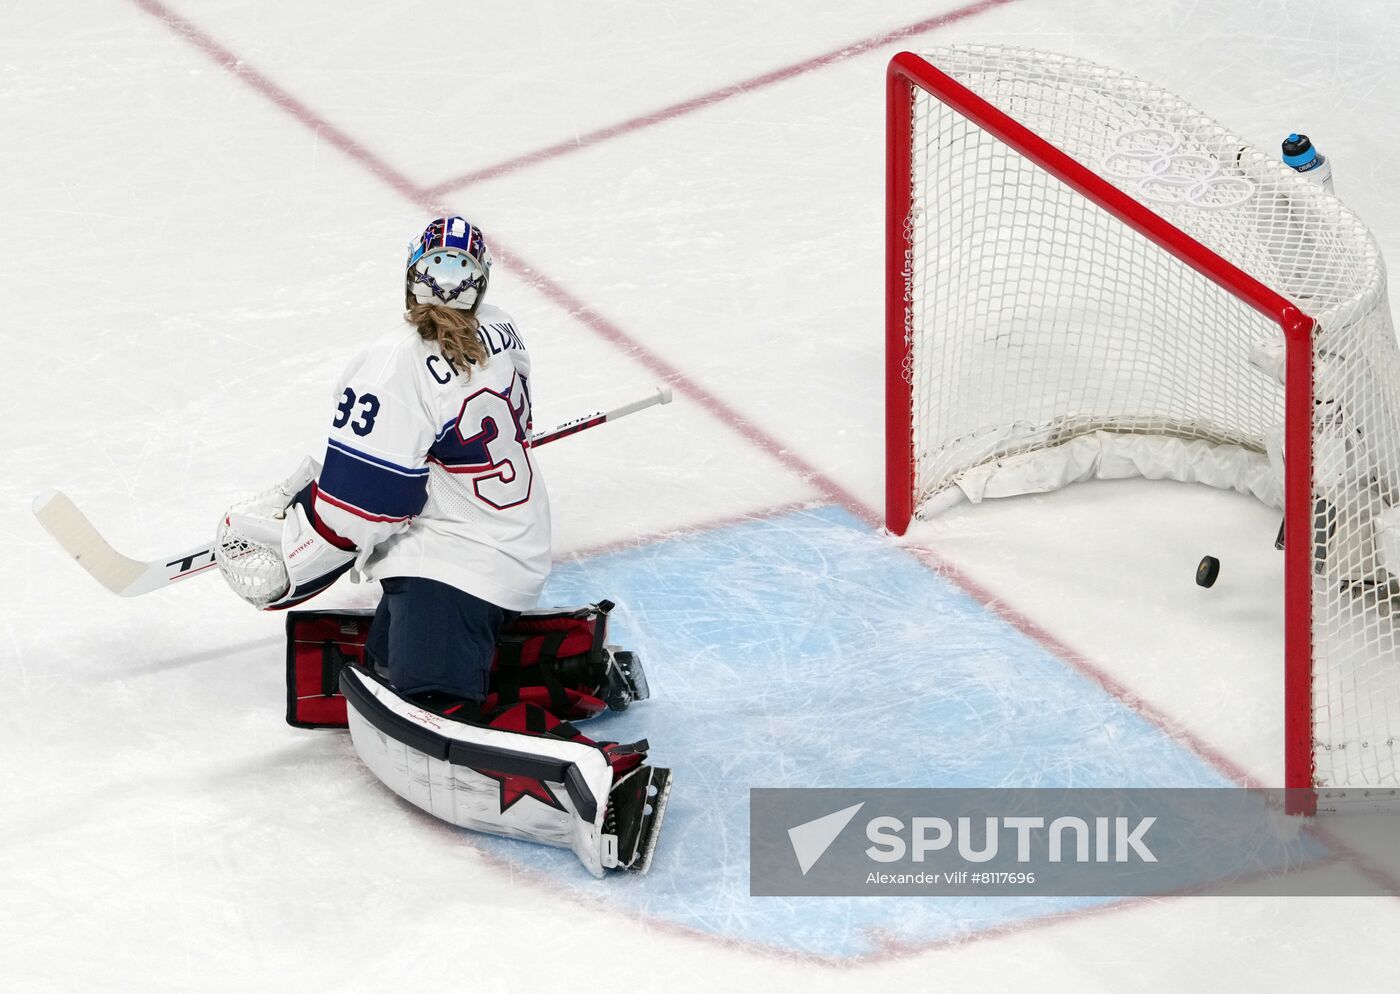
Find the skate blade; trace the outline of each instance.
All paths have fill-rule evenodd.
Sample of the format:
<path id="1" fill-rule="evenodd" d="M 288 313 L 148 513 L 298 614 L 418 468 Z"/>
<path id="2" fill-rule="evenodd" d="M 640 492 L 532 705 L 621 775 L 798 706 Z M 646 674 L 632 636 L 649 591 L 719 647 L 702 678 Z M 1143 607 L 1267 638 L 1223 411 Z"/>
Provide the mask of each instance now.
<path id="1" fill-rule="evenodd" d="M 646 802 L 653 808 L 653 812 L 647 824 L 638 859 L 630 870 L 644 875 L 650 868 L 667 806 L 671 787 L 671 770 L 652 768 L 657 775 L 653 777 L 652 784 L 657 787 L 657 795 Z"/>
<path id="2" fill-rule="evenodd" d="M 650 695 L 648 682 L 639 656 L 635 653 L 629 653 L 630 661 L 626 668 L 627 676 L 632 686 L 633 702 L 649 699 Z"/>

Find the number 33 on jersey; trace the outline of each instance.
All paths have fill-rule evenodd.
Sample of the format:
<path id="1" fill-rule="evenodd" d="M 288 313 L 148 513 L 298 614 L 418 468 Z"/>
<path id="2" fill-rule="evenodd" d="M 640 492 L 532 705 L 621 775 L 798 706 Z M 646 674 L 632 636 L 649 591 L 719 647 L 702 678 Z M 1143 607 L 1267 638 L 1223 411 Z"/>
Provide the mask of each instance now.
<path id="1" fill-rule="evenodd" d="M 531 498 L 534 474 L 526 444 L 529 428 L 529 402 L 525 379 L 517 377 L 509 391 L 518 397 L 518 404 L 509 396 L 484 387 L 466 398 L 452 428 L 444 432 L 430 451 L 429 459 L 449 473 L 469 477 L 475 497 L 491 508 L 503 510 L 523 504 Z"/>
<path id="2" fill-rule="evenodd" d="M 337 389 L 329 439 L 315 504 L 323 523 L 362 550 L 373 548 L 365 572 L 376 578 L 397 575 L 425 576 L 458 586 L 504 607 L 531 606 L 549 566 L 549 511 L 547 494 L 527 441 L 531 422 L 530 359 L 512 319 L 497 307 L 480 307 L 481 336 L 491 354 L 485 365 L 459 371 L 411 328 L 377 338 L 346 370 Z"/>
<path id="3" fill-rule="evenodd" d="M 349 424 L 358 404 L 360 408 L 357 419 L 352 426 L 354 434 L 362 436 L 367 435 L 373 430 L 374 422 L 380 407 L 378 397 L 368 392 L 357 397 L 354 391 L 348 387 L 343 390 L 343 398 L 337 409 L 337 415 L 332 424 L 334 428 L 341 428 Z"/>

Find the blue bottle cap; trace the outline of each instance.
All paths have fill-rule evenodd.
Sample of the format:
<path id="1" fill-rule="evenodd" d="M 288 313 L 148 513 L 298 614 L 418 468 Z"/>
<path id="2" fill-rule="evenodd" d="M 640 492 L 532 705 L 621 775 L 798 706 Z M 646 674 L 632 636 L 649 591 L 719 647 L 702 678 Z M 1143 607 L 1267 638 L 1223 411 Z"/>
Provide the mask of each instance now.
<path id="1" fill-rule="evenodd" d="M 1306 135 L 1292 133 L 1282 143 L 1283 162 L 1296 169 L 1311 162 L 1316 158 L 1317 154 L 1309 139 Z"/>

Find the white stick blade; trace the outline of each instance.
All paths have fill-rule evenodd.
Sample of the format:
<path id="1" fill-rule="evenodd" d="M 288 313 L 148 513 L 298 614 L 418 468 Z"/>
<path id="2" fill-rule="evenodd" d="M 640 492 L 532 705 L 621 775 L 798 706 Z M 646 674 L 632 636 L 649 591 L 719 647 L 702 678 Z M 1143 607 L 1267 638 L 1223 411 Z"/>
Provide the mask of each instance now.
<path id="1" fill-rule="evenodd" d="M 145 565 L 121 555 L 109 546 L 86 517 L 68 497 L 59 491 L 50 490 L 37 495 L 32 504 L 33 513 L 41 525 L 78 564 L 108 589 L 116 593 L 123 593 L 137 582 L 145 570 Z"/>
<path id="2" fill-rule="evenodd" d="M 50 490 L 37 495 L 32 504 L 33 511 L 40 524 L 79 565 L 107 589 L 119 595 L 130 597 L 147 593 L 210 570 L 215 566 L 213 548 L 207 543 L 185 550 L 169 559 L 143 562 L 121 555 L 109 545 L 87 518 L 65 494 Z"/>

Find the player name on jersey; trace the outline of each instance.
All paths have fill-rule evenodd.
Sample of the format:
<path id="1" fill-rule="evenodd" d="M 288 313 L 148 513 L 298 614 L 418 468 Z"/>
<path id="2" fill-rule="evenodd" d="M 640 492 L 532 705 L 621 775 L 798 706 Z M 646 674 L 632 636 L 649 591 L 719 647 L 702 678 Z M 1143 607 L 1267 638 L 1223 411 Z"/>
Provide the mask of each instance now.
<path id="1" fill-rule="evenodd" d="M 492 355 L 499 355 L 510 349 L 525 351 L 525 344 L 512 323 L 507 321 L 481 325 L 478 334 Z M 444 385 L 450 382 L 459 372 L 448 357 L 434 353 L 426 357 L 425 363 L 429 373 L 436 382 Z"/>

